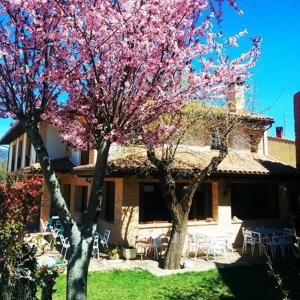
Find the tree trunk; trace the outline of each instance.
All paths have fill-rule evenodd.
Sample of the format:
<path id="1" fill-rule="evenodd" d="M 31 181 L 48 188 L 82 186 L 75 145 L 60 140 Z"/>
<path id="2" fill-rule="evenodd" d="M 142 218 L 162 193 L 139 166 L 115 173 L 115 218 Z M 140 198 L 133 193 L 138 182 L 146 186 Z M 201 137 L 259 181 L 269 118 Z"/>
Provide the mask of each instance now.
<path id="1" fill-rule="evenodd" d="M 84 227 L 89 230 L 91 223 L 96 224 L 101 208 L 104 180 L 106 174 L 108 158 L 110 146 L 111 145 L 109 141 L 103 139 L 100 143 L 97 152 L 97 157 L 93 177 L 90 195 L 89 200 L 88 208 L 86 214 L 84 215 L 83 222 Z"/>
<path id="2" fill-rule="evenodd" d="M 166 251 L 162 265 L 163 269 L 179 269 L 180 267 L 181 259 L 185 242 L 187 230 L 187 223 L 188 217 L 184 215 L 180 217 L 182 218 L 177 219 L 177 218 L 173 220 L 172 226 L 172 230 L 170 238 L 170 242 Z"/>
<path id="3" fill-rule="evenodd" d="M 58 214 L 66 232 L 67 235 L 70 239 L 71 231 L 75 226 L 78 232 L 79 232 L 76 224 L 73 220 L 62 195 L 59 183 L 55 173 L 52 167 L 49 155 L 39 131 L 37 124 L 25 123 L 24 122 L 24 126 L 29 137 L 35 150 L 42 170 L 46 185 L 47 185 L 52 202 L 57 210 Z"/>
<path id="4" fill-rule="evenodd" d="M 67 288 L 67 299 L 86 299 L 87 287 L 87 272 L 92 250 L 92 230 L 90 230 L 90 239 L 84 240 L 80 231 L 72 218 L 62 195 L 61 192 L 60 186 L 54 171 L 52 168 L 50 158 L 38 128 L 36 124 L 24 124 L 27 133 L 33 145 L 37 155 L 52 202 L 57 210 L 59 216 L 71 246 L 68 252 L 70 259 L 68 263 Z"/>
<path id="5" fill-rule="evenodd" d="M 88 269 L 92 252 L 93 238 L 84 239 L 79 235 L 73 233 L 73 243 L 71 246 L 71 254 L 69 258 L 67 270 L 67 300 L 83 300 L 87 299 L 87 283 Z"/>

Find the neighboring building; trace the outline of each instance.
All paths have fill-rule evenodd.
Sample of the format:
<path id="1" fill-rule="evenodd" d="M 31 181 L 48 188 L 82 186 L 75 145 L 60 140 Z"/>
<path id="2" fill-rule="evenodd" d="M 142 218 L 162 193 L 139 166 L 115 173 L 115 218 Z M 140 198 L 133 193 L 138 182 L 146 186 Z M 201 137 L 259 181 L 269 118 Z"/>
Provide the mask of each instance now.
<path id="1" fill-rule="evenodd" d="M 244 112 L 243 105 L 244 100 L 239 86 L 234 86 L 235 91 L 229 98 L 229 106 L 231 113 L 244 115 L 244 125 L 239 126 L 231 137 L 229 154 L 219 166 L 218 172 L 209 178 L 196 192 L 192 205 L 188 226 L 189 232 L 209 229 L 234 231 L 238 244 L 241 236 L 241 226 L 282 225 L 289 214 L 286 196 L 286 186 L 292 186 L 299 174 L 296 169 L 267 156 L 267 141 L 266 130 L 274 123 L 271 118 Z M 159 184 L 152 167 L 146 156 L 145 149 L 139 146 L 124 148 L 113 145 L 110 154 L 105 186 L 102 212 L 98 223 L 100 231 L 104 228 L 111 228 L 111 242 L 119 244 L 134 244 L 137 234 L 142 233 L 154 236 L 169 232 L 171 227 L 169 215 L 161 196 Z M 51 125 L 42 124 L 40 128 L 62 188 L 65 199 L 74 218 L 80 220 L 81 214 L 86 209 L 96 155 L 94 150 L 86 151 L 74 151 L 61 142 L 57 130 Z M 216 132 L 213 130 L 209 136 L 195 138 L 192 146 L 181 145 L 173 171 L 176 176 L 179 190 L 187 183 L 191 169 L 205 167 L 217 150 Z M 21 168 L 32 168 L 39 169 L 39 164 L 36 164 L 36 155 L 20 124 L 15 124 L 0 141 L 0 144 L 10 144 L 8 170 L 14 172 Z M 55 210 L 51 208 L 49 194 L 44 186 L 40 216 L 41 221 L 47 221 L 51 215 L 55 215 Z"/>
<path id="2" fill-rule="evenodd" d="M 288 165 L 290 165 L 294 167 L 296 167 L 296 148 L 295 141 L 289 140 L 284 138 L 283 129 L 283 127 L 276 127 L 276 137 L 268 137 L 268 152 L 269 156 Z"/>

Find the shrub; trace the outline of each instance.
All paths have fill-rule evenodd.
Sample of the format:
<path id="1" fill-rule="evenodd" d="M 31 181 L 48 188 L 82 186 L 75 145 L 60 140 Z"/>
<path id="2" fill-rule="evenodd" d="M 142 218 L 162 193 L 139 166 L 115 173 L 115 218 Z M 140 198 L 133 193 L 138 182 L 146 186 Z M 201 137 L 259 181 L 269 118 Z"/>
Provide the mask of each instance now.
<path id="1" fill-rule="evenodd" d="M 38 207 L 41 193 L 41 179 L 35 177 L 31 177 L 19 182 L 10 180 L 4 184 L 0 184 L 0 299 L 36 299 L 36 294 L 38 279 L 36 253 L 36 247 L 30 245 L 25 241 L 26 229 L 26 224 Z"/>

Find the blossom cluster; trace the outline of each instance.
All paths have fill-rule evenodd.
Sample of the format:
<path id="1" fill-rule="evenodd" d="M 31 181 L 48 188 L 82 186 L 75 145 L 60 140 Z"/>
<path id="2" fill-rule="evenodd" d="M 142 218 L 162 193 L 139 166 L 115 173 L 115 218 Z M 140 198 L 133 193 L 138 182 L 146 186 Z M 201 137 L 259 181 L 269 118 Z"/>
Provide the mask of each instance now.
<path id="1" fill-rule="evenodd" d="M 238 39 L 245 35 L 244 31 L 228 39 L 228 43 L 220 42 L 220 33 L 214 31 L 214 20 L 220 22 L 222 14 L 221 0 L 149 0 L 145 1 L 129 0 L 75 0 L 60 1 L 50 0 L 23 1 L 16 0 L 0 2 L 0 14 L 6 16 L 0 23 L 0 116 L 10 116 L 23 120 L 27 118 L 43 119 L 54 124 L 59 130 L 63 139 L 78 149 L 97 148 L 103 139 L 123 144 L 137 139 L 147 143 L 157 143 L 159 136 L 167 136 L 181 123 L 152 126 L 163 115 L 175 116 L 179 114 L 185 102 L 190 99 L 207 100 L 212 101 L 226 97 L 228 86 L 233 82 L 242 81 L 250 75 L 249 70 L 255 63 L 259 54 L 259 39 L 253 39 L 253 46 L 249 51 L 234 59 L 230 59 L 223 54 L 225 45 L 238 46 Z M 231 6 L 240 12 L 234 0 L 228 0 Z M 62 93 L 65 97 L 63 101 L 57 96 Z"/>

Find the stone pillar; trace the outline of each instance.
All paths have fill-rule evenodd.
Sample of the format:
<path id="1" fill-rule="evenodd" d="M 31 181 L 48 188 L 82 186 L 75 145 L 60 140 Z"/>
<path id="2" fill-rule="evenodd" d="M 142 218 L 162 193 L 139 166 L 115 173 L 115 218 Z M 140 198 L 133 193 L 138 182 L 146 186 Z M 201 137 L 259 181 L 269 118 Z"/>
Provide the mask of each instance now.
<path id="1" fill-rule="evenodd" d="M 124 178 L 124 186 L 127 186 L 123 190 L 122 216 L 122 231 L 121 229 L 123 243 L 132 246 L 134 245 L 138 232 L 139 216 L 139 183 L 136 176 L 129 176 Z"/>
<path id="2" fill-rule="evenodd" d="M 228 182 L 224 180 L 220 180 L 219 185 L 219 197 L 218 216 L 218 222 L 221 224 L 231 224 L 232 219 L 231 214 L 231 193 L 230 186 Z"/>
<path id="3" fill-rule="evenodd" d="M 212 181 L 212 213 L 213 219 L 214 221 L 218 221 L 219 218 L 218 214 L 219 206 L 219 186 L 218 181 Z"/>
<path id="4" fill-rule="evenodd" d="M 114 215 L 114 223 L 119 225 L 122 226 L 122 213 L 123 195 L 124 186 L 123 183 L 123 178 L 117 178 L 114 180 L 115 184 L 115 196 Z"/>

